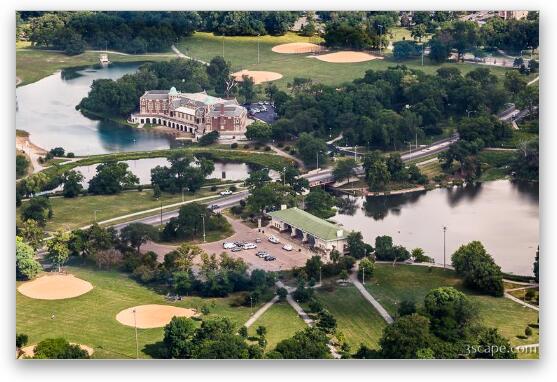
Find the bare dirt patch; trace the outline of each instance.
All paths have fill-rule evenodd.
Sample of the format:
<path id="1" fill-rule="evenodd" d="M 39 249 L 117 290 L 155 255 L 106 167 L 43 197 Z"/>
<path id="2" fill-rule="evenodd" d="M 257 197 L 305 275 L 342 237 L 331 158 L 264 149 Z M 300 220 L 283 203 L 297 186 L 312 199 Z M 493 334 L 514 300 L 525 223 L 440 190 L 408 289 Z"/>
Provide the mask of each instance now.
<path id="1" fill-rule="evenodd" d="M 277 53 L 288 54 L 316 53 L 321 51 L 325 49 L 320 45 L 309 43 L 300 42 L 296 43 L 289 43 L 277 45 L 272 48 L 272 51 Z"/>
<path id="2" fill-rule="evenodd" d="M 331 53 L 321 55 L 313 56 L 312 57 L 325 62 L 336 63 L 355 63 L 369 61 L 377 59 L 383 59 L 383 57 L 363 52 L 351 51 L 343 51 L 339 52 Z"/>
<path id="3" fill-rule="evenodd" d="M 48 275 L 40 277 L 32 281 L 26 282 L 19 286 L 18 291 L 25 296 L 36 299 L 49 300 L 54 300 L 71 298 L 79 296 L 88 292 L 94 288 L 92 284 L 84 280 L 78 278 L 72 275 L 63 275 L 58 274 L 54 275 Z"/>
<path id="4" fill-rule="evenodd" d="M 243 81 L 243 76 L 246 75 L 252 78 L 255 84 L 259 84 L 265 82 L 274 81 L 279 79 L 283 77 L 280 73 L 264 71 L 260 71 L 242 70 L 243 71 L 236 72 L 231 75 L 235 77 L 235 79 L 240 82 Z"/>
<path id="5" fill-rule="evenodd" d="M 174 316 L 183 317 L 191 317 L 197 315 L 197 312 L 193 309 L 183 308 L 167 305 L 161 305 L 153 304 L 151 305 L 144 305 L 132 307 L 119 312 L 116 316 L 116 320 L 125 325 L 145 329 L 162 327 L 169 323 Z M 135 318 L 134 315 L 134 309 L 135 311 Z"/>
<path id="6" fill-rule="evenodd" d="M 33 358 L 34 356 L 34 352 L 36 345 L 35 343 L 35 345 L 31 345 L 21 348 L 21 353 L 18 358 Z M 86 351 L 90 357 L 94 354 L 94 349 L 88 346 L 80 344 L 70 343 L 70 344 L 74 345 L 78 345 L 81 349 Z"/>

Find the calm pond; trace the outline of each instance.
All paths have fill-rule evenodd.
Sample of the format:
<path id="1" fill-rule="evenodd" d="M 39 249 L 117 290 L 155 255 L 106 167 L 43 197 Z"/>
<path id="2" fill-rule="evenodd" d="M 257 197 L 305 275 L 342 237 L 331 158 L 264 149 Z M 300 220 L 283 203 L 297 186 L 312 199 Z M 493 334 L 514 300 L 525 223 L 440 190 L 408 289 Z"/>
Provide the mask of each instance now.
<path id="1" fill-rule="evenodd" d="M 31 141 L 42 148 L 49 149 L 60 146 L 77 155 L 99 154 L 112 152 L 153 150 L 169 148 L 177 143 L 172 137 L 158 133 L 142 131 L 105 120 L 92 120 L 82 115 L 75 107 L 88 93 L 93 80 L 104 78 L 113 79 L 119 78 L 126 74 L 135 72 L 140 64 L 134 63 L 126 64 L 113 64 L 107 67 L 94 67 L 72 72 L 64 71 L 58 72 L 33 83 L 16 89 L 17 104 L 16 121 L 17 129 L 29 131 Z"/>
<path id="2" fill-rule="evenodd" d="M 503 271 L 532 276 L 532 266 L 539 241 L 539 193 L 537 184 L 516 183 L 506 180 L 500 180 L 471 186 L 448 189 L 441 189 L 380 197 L 356 198 L 353 214 L 339 212 L 332 220 L 337 222 L 352 230 L 361 231 L 366 241 L 373 244 L 377 235 L 392 235 L 394 243 L 403 245 L 410 250 L 417 247 L 423 248 L 428 256 L 433 257 L 437 263 L 443 263 L 443 226 L 447 226 L 446 237 L 447 264 L 450 264 L 450 256 L 459 246 L 474 240 L 481 241 Z"/>

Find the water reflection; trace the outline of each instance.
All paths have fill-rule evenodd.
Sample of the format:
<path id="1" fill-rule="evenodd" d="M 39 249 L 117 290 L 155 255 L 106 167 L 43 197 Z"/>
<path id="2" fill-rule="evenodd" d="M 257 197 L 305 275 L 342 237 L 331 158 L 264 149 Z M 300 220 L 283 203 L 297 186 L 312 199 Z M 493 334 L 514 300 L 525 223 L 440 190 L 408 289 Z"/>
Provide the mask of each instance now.
<path id="1" fill-rule="evenodd" d="M 345 214 L 341 208 L 333 219 L 349 229 L 360 231 L 368 242 L 373 243 L 377 235 L 390 235 L 396 243 L 404 245 L 410 249 L 420 247 L 441 263 L 443 255 L 442 227 L 447 225 L 447 255 L 451 254 L 461 245 L 474 240 L 481 240 L 504 271 L 532 275 L 532 265 L 539 239 L 539 193 L 537 184 L 519 183 L 502 180 L 465 187 L 416 192 L 406 194 L 352 199 L 356 205 L 355 213 Z"/>

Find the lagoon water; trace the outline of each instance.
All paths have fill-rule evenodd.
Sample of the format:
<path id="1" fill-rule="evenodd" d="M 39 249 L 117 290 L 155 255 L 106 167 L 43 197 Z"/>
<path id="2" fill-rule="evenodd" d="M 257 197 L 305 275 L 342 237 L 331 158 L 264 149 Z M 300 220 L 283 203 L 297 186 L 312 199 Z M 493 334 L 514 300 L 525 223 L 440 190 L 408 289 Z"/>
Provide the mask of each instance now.
<path id="1" fill-rule="evenodd" d="M 135 63 L 127 64 L 113 64 L 107 67 L 94 67 L 72 72 L 61 71 L 44 78 L 36 82 L 16 89 L 17 110 L 16 115 L 16 128 L 30 132 L 30 140 L 35 144 L 46 149 L 61 147 L 78 155 L 97 154 L 113 152 L 151 150 L 168 148 L 175 144 L 175 140 L 171 137 L 159 133 L 143 131 L 109 121 L 92 120 L 82 115 L 75 107 L 88 93 L 93 80 L 102 78 L 117 79 L 126 74 L 135 72 L 139 65 Z"/>
<path id="2" fill-rule="evenodd" d="M 438 263 L 443 264 L 443 226 L 447 226 L 446 237 L 447 264 L 450 264 L 450 255 L 460 246 L 474 240 L 481 241 L 503 271 L 532 276 L 532 266 L 539 242 L 539 193 L 537 184 L 516 183 L 506 180 L 499 180 L 474 186 L 418 192 L 380 197 L 356 198 L 354 215 L 338 213 L 332 220 L 342 224 L 348 229 L 361 231 L 366 241 L 373 244 L 377 235 L 391 235 L 395 244 L 400 244 L 410 249 L 420 247 Z"/>

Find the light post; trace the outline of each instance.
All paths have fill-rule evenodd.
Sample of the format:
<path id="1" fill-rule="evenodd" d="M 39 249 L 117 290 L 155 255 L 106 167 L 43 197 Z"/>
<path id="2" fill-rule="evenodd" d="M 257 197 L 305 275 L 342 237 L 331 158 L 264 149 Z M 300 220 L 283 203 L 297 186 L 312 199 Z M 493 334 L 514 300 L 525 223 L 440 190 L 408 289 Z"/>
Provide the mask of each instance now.
<path id="1" fill-rule="evenodd" d="M 362 284 L 365 285 L 365 268 L 362 268 Z"/>
<path id="2" fill-rule="evenodd" d="M 222 56 L 224 59 L 224 33 L 222 36 Z"/>
<path id="3" fill-rule="evenodd" d="M 138 339 L 137 327 L 136 314 L 136 310 L 134 307 L 133 311 L 134 317 L 135 338 L 136 344 L 136 357 L 138 360 L 139 356 L 139 352 Z"/>
<path id="4" fill-rule="evenodd" d="M 283 167 L 283 186 L 285 186 L 285 177 L 286 167 Z"/>
<path id="5" fill-rule="evenodd" d="M 470 118 L 470 114 L 472 113 L 476 113 L 478 112 L 474 110 L 470 110 L 466 109 L 467 117 Z"/>
<path id="6" fill-rule="evenodd" d="M 163 204 L 161 200 L 160 209 L 160 224 L 162 228 L 163 222 Z"/>
<path id="7" fill-rule="evenodd" d="M 443 248 L 444 260 L 443 265 L 444 271 L 446 268 L 446 232 L 447 228 L 445 225 L 443 228 Z"/>
<path id="8" fill-rule="evenodd" d="M 204 217 L 205 218 L 204 214 L 199 215 L 201 216 L 203 224 L 203 241 L 206 242 L 206 238 L 205 225 L 205 221 Z"/>
<path id="9" fill-rule="evenodd" d="M 250 306 L 251 314 L 253 314 L 253 298 L 250 294 Z"/>
<path id="10" fill-rule="evenodd" d="M 260 43 L 259 39 L 260 35 L 258 33 L 257 38 L 258 36 L 257 43 L 257 63 L 260 64 Z"/>
<path id="11" fill-rule="evenodd" d="M 320 263 L 319 265 L 319 283 L 321 286 L 322 282 L 322 267 Z"/>
<path id="12" fill-rule="evenodd" d="M 379 40 L 379 49 L 381 55 L 382 53 L 382 41 L 381 36 L 382 38 L 383 25 L 378 24 L 379 29 L 380 27 Z"/>

